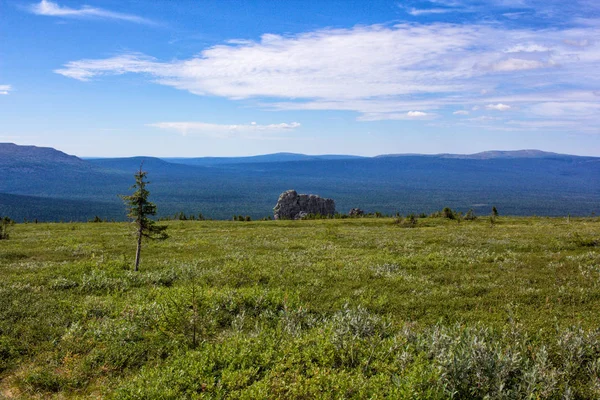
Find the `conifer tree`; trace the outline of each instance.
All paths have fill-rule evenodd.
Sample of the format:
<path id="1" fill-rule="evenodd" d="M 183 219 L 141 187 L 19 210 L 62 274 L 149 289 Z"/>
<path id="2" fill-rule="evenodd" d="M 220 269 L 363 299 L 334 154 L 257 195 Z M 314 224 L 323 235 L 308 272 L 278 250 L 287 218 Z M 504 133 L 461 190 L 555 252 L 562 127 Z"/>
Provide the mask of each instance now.
<path id="1" fill-rule="evenodd" d="M 133 194 L 128 196 L 124 195 L 120 196 L 128 207 L 128 216 L 132 221 L 135 227 L 137 240 L 137 246 L 134 270 L 138 271 L 139 268 L 142 238 L 165 240 L 168 236 L 166 232 L 167 226 L 155 225 L 155 222 L 147 217 L 156 214 L 156 205 L 148 200 L 149 192 L 145 187 L 149 182 L 146 180 L 147 172 L 142 170 L 142 163 L 139 170 L 134 175 L 135 179 L 135 183 L 131 188 L 135 190 Z"/>

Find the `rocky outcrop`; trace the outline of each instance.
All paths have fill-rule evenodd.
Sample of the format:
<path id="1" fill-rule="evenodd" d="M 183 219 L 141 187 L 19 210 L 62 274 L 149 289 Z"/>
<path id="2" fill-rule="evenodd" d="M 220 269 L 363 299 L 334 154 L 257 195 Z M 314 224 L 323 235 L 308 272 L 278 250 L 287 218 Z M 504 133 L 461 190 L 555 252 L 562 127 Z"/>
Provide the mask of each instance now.
<path id="1" fill-rule="evenodd" d="M 280 195 L 277 203 L 274 209 L 274 219 L 300 219 L 304 216 L 311 214 L 331 215 L 335 214 L 335 203 L 333 199 L 321 198 L 320 196 L 314 195 L 299 194 L 294 190 L 288 190 Z"/>

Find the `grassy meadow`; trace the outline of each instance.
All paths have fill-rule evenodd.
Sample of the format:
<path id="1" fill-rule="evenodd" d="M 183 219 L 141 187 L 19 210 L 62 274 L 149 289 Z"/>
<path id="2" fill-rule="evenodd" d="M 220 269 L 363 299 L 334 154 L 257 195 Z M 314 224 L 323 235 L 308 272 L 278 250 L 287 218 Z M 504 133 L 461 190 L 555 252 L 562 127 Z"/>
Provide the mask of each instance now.
<path id="1" fill-rule="evenodd" d="M 488 218 L 459 222 L 440 218 L 421 218 L 413 229 L 388 218 L 371 218 L 301 221 L 169 221 L 169 240 L 144 243 L 140 272 L 131 272 L 136 241 L 128 223 L 73 223 L 17 224 L 11 228 L 9 240 L 0 240 L 0 398 L 113 398 L 117 399 L 266 398 L 600 398 L 600 218 L 574 218 L 500 217 L 493 226 Z"/>

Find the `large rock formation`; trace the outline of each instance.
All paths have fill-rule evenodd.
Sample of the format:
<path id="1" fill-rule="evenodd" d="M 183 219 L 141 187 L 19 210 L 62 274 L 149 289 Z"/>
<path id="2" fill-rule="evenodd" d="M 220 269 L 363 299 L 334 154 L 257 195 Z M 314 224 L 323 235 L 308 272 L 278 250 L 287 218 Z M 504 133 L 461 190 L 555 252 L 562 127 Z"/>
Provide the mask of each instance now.
<path id="1" fill-rule="evenodd" d="M 300 219 L 304 216 L 310 214 L 332 215 L 335 214 L 335 203 L 333 199 L 322 198 L 316 195 L 299 194 L 294 190 L 288 190 L 280 195 L 277 203 L 274 209 L 274 219 Z"/>

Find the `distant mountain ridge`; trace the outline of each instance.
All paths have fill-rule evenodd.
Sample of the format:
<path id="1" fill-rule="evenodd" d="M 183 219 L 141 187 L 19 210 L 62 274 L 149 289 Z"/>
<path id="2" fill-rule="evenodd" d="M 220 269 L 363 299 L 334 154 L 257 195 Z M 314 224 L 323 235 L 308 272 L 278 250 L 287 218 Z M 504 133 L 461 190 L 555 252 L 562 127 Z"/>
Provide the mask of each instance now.
<path id="1" fill-rule="evenodd" d="M 179 157 L 162 157 L 163 160 L 174 163 L 191 165 L 208 166 L 230 164 L 264 163 L 298 161 L 319 160 L 357 159 L 366 157 L 350 155 L 308 155 L 297 153 L 288 153 L 282 152 L 278 153 L 252 156 L 230 157 L 193 157 L 189 158 Z"/>
<path id="2" fill-rule="evenodd" d="M 213 165 L 251 163 L 264 163 L 294 161 L 329 160 L 344 160 L 394 157 L 422 157 L 468 159 L 493 159 L 500 158 L 505 159 L 528 158 L 600 158 L 591 156 L 580 156 L 543 151 L 534 149 L 514 150 L 493 150 L 470 154 L 458 154 L 446 153 L 434 154 L 402 153 L 382 154 L 373 157 L 339 154 L 310 155 L 299 153 L 283 152 L 251 156 L 227 157 L 154 157 L 146 156 L 124 157 L 88 157 L 80 158 L 49 147 L 23 146 L 12 143 L 0 143 L 0 165 L 9 165 L 15 162 L 33 162 L 37 163 L 46 161 L 50 162 L 83 166 L 90 160 L 99 165 L 104 165 L 117 162 L 123 164 L 130 162 L 138 163 L 142 161 L 159 163 L 161 160 L 167 163 L 195 165 Z"/>
<path id="3" fill-rule="evenodd" d="M 394 213 L 431 213 L 447 206 L 465 212 L 471 208 L 479 215 L 487 215 L 494 204 L 504 215 L 582 215 L 600 214 L 600 157 L 573 156 L 536 150 L 492 151 L 466 155 L 441 154 L 437 155 L 385 155 L 374 157 L 335 155 L 314 156 L 290 153 L 245 157 L 166 158 L 142 157 L 81 159 L 53 149 L 2 143 L 0 147 L 0 195 L 0 215 L 9 215 L 17 220 L 36 218 L 40 220 L 86 220 L 98 217 L 119 220 L 124 219 L 123 204 L 118 195 L 130 193 L 134 173 L 142 163 L 149 175 L 152 200 L 156 202 L 161 216 L 183 212 L 196 214 L 200 212 L 208 218 L 229 219 L 233 215 L 248 215 L 255 219 L 271 215 L 279 194 L 293 188 L 299 193 L 315 194 L 334 199 L 338 211 L 344 213 L 355 207 L 371 212 Z"/>
<path id="4" fill-rule="evenodd" d="M 375 156 L 378 158 L 391 157 L 430 157 L 454 159 L 476 159 L 480 160 L 497 159 L 510 159 L 533 158 L 597 158 L 599 157 L 581 156 L 549 152 L 533 149 L 526 149 L 524 150 L 511 150 L 505 151 L 495 150 L 487 151 L 471 154 L 458 154 L 444 153 L 428 155 L 412 153 L 402 154 L 387 154 Z"/>
<path id="5" fill-rule="evenodd" d="M 192 165 L 200 165 L 205 166 L 231 164 L 264 163 L 296 161 L 327 160 L 350 160 L 376 158 L 399 157 L 420 157 L 454 159 L 476 159 L 480 160 L 501 159 L 544 158 L 596 158 L 598 157 L 580 156 L 556 153 L 532 149 L 527 149 L 523 150 L 517 150 L 501 151 L 497 150 L 487 151 L 471 154 L 456 154 L 444 153 L 431 155 L 427 154 L 410 153 L 404 154 L 384 154 L 371 157 L 351 155 L 309 155 L 294 153 L 278 153 L 254 156 L 234 157 L 207 157 L 185 158 L 161 158 L 169 162 Z"/>

